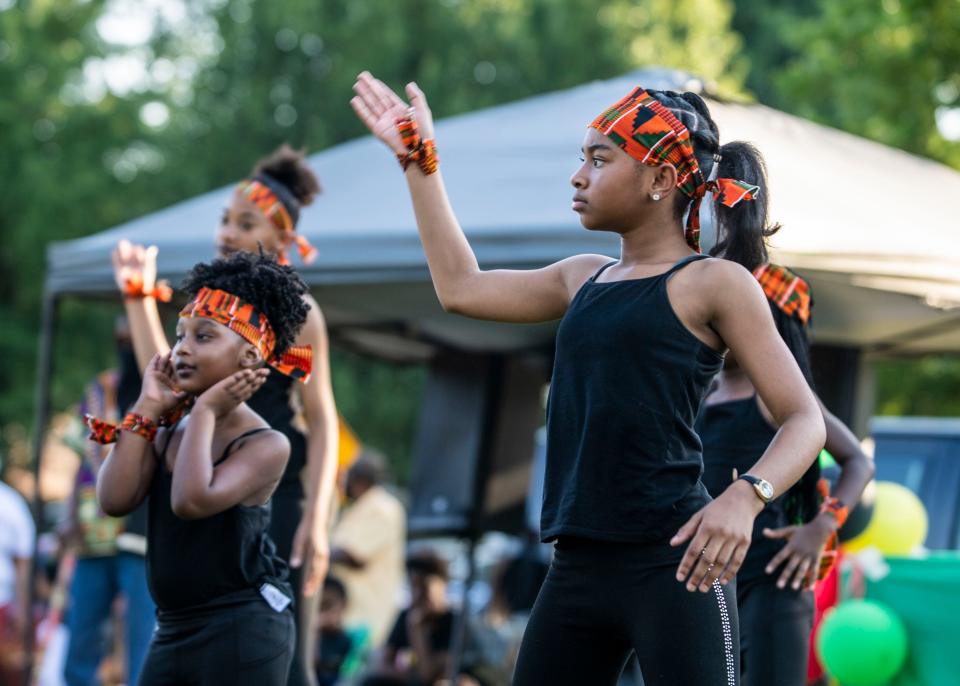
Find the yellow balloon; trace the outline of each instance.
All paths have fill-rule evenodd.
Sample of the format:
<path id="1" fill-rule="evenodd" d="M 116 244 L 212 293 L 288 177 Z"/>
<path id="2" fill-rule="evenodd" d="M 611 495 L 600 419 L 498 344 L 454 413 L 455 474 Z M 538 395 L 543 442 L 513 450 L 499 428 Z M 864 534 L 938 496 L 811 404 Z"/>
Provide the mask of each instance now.
<path id="1" fill-rule="evenodd" d="M 925 541 L 928 528 L 928 518 L 924 505 L 914 493 L 902 485 L 892 482 L 877 482 L 874 513 L 867 527 L 861 534 L 845 543 L 843 547 L 850 552 L 856 552 L 872 546 L 878 548 L 885 556 L 902 556 L 910 554 L 914 549 Z"/>

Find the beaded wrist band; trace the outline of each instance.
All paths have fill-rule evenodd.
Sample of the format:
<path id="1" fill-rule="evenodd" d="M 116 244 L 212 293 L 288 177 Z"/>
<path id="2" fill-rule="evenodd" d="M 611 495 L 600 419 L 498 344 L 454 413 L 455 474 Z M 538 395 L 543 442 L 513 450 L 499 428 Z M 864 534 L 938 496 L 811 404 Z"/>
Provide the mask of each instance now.
<path id="1" fill-rule="evenodd" d="M 849 512 L 847 507 L 837 497 L 829 496 L 824 499 L 819 512 L 829 512 L 834 516 L 837 522 L 837 529 L 841 528 L 847 520 Z"/>
<path id="2" fill-rule="evenodd" d="M 398 162 L 405 171 L 411 162 L 416 162 L 425 176 L 437 172 L 439 160 L 434 139 L 421 140 L 417 124 L 411 111 L 406 116 L 397 120 L 397 127 L 406 152 L 397 154 Z"/>
<path id="3" fill-rule="evenodd" d="M 149 442 L 153 442 L 156 436 L 158 429 L 158 424 L 152 420 L 141 415 L 131 412 L 125 416 L 120 426 L 120 429 L 129 431 L 140 436 Z"/>
<path id="4" fill-rule="evenodd" d="M 162 302 L 169 302 L 172 298 L 173 292 L 167 281 L 158 281 L 153 290 L 149 291 L 145 290 L 143 281 L 139 277 L 126 280 L 123 291 L 124 297 L 128 299 L 140 299 L 150 297 Z"/>

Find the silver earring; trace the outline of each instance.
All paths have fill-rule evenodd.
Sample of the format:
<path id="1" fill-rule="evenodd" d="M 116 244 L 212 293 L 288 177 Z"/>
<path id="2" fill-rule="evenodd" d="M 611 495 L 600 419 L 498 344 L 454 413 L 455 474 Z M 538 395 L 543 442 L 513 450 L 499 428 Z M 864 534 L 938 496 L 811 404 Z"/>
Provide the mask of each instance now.
<path id="1" fill-rule="evenodd" d="M 660 197 L 661 197 L 659 193 L 655 193 L 652 195 L 652 199 L 655 201 L 659 201 Z"/>

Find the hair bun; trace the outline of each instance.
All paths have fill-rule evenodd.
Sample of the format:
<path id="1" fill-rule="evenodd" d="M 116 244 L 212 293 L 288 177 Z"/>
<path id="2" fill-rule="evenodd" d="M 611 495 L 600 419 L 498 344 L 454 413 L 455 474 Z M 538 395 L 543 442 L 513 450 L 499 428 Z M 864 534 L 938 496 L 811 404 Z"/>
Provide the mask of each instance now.
<path id="1" fill-rule="evenodd" d="M 258 162 L 254 168 L 252 174 L 264 174 L 270 176 L 290 190 L 301 206 L 309 205 L 321 191 L 320 183 L 316 176 L 306 163 L 303 150 L 296 150 L 284 143 L 272 153 Z"/>

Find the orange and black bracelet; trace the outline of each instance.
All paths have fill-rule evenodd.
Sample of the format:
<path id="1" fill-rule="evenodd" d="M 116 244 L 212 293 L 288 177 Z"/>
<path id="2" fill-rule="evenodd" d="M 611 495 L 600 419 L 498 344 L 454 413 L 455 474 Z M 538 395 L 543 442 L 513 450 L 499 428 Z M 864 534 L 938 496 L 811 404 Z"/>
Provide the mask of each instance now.
<path id="1" fill-rule="evenodd" d="M 412 111 L 404 117 L 397 120 L 397 127 L 406 152 L 397 154 L 398 163 L 405 171 L 411 162 L 416 162 L 425 176 L 435 173 L 439 166 L 439 160 L 434 139 L 422 140 Z"/>
<path id="2" fill-rule="evenodd" d="M 158 424 L 154 421 L 142 415 L 130 412 L 124 418 L 120 425 L 120 429 L 129 431 L 140 436 L 149 442 L 153 442 L 158 431 Z"/>
<path id="3" fill-rule="evenodd" d="M 173 292 L 167 281 L 158 281 L 153 289 L 149 291 L 145 290 L 143 280 L 138 277 L 126 280 L 123 291 L 124 297 L 128 299 L 139 299 L 152 297 L 161 302 L 169 302 L 172 298 Z"/>
<path id="4" fill-rule="evenodd" d="M 831 513 L 835 518 L 837 522 L 837 527 L 838 531 L 843 526 L 847 519 L 849 514 L 848 508 L 844 505 L 842 501 L 835 497 L 831 496 L 827 496 L 822 502 L 820 510 L 821 513 L 826 512 Z"/>

